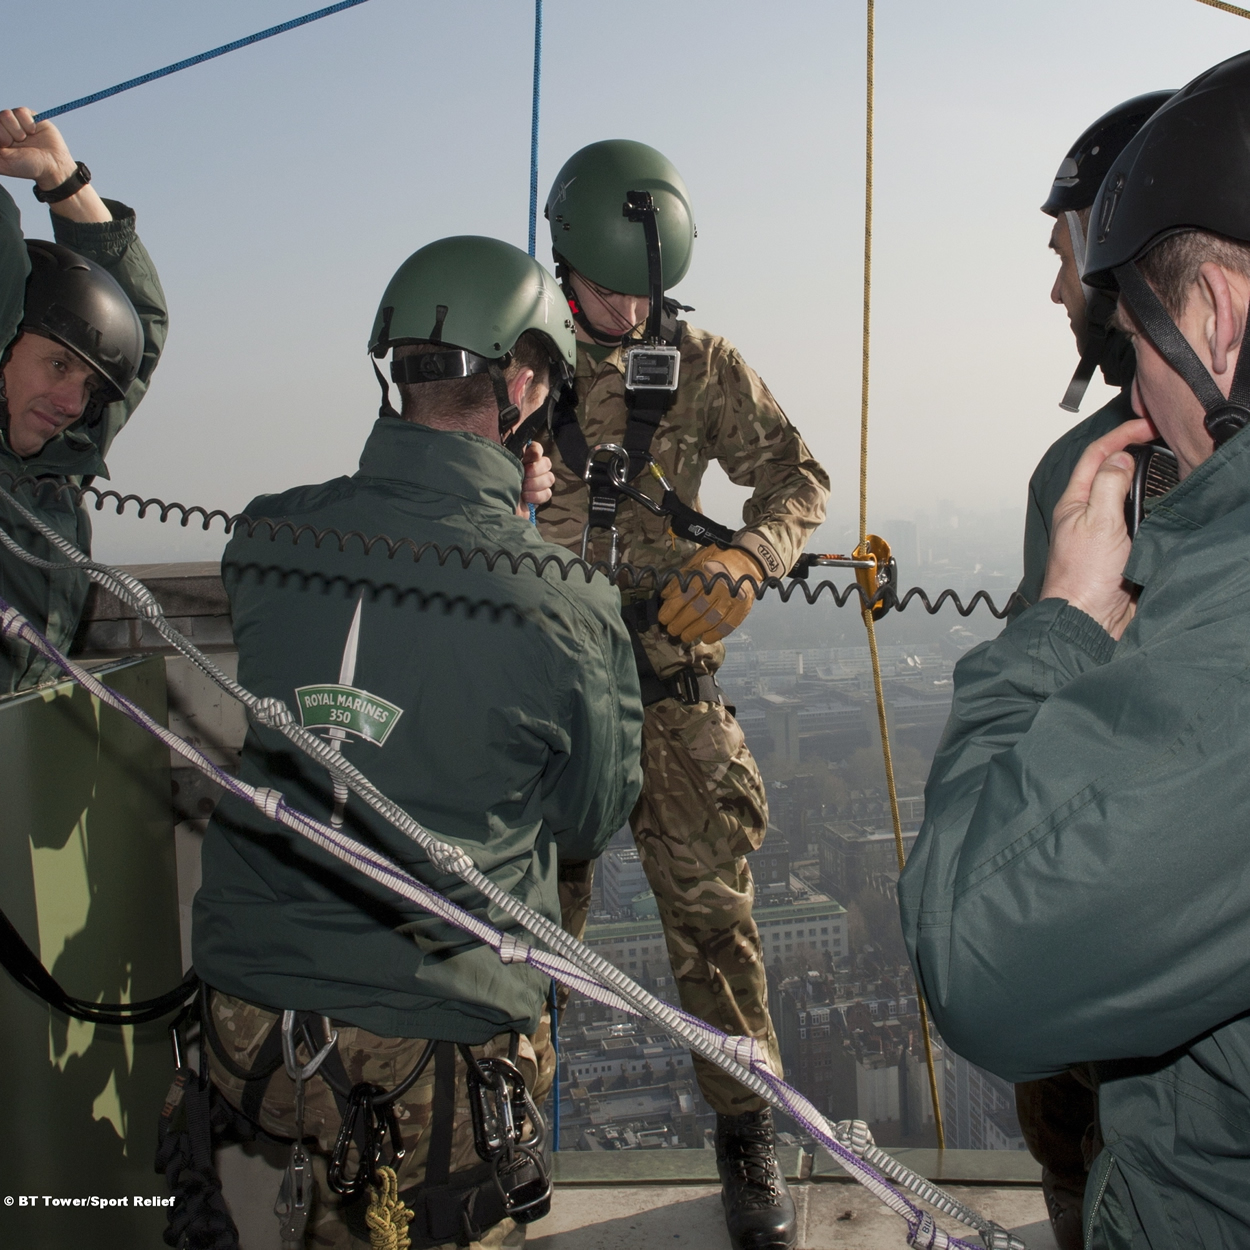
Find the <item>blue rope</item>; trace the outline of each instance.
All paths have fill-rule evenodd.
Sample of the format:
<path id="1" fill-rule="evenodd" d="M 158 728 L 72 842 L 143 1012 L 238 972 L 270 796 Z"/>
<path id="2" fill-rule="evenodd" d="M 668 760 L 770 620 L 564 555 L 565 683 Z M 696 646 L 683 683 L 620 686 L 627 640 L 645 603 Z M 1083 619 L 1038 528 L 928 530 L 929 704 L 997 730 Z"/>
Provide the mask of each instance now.
<path id="1" fill-rule="evenodd" d="M 531 135 L 530 186 L 528 252 L 531 257 L 536 256 L 536 227 L 538 196 L 538 160 L 542 37 L 542 0 L 535 0 L 534 48 Z"/>
<path id="2" fill-rule="evenodd" d="M 308 14 L 165 67 L 41 113 L 36 120 L 47 120 L 78 109 L 155 80 L 339 12 L 363 4 L 367 0 L 341 0 L 341 2 Z"/>
<path id="3" fill-rule="evenodd" d="M 555 1062 L 555 1068 L 553 1085 L 554 1091 L 552 1137 L 552 1151 L 561 1150 L 560 1139 L 561 1119 L 560 1096 L 560 1064 L 559 1009 L 557 1005 L 557 985 L 552 979 L 549 994 L 551 1030 Z"/>

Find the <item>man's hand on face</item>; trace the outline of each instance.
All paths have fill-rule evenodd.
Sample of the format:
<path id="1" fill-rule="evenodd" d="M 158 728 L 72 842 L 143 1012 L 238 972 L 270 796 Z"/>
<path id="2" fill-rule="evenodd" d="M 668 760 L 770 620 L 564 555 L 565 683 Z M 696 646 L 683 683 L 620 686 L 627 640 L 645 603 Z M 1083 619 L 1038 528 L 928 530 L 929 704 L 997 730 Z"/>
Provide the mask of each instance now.
<path id="1" fill-rule="evenodd" d="M 1124 503 L 1132 482 L 1133 457 L 1123 449 L 1132 444 L 1146 443 L 1157 435 L 1149 420 L 1138 418 L 1124 423 L 1090 445 L 1079 460 L 1053 514 L 1050 551 L 1041 597 L 1063 599 L 1098 622 L 1117 641 L 1135 614 L 1137 588 L 1123 579 L 1123 572 L 1131 547 L 1124 515 Z"/>
<path id="2" fill-rule="evenodd" d="M 522 486 L 521 503 L 518 509 L 518 515 L 527 515 L 529 505 L 540 506 L 550 500 L 555 480 L 552 463 L 540 443 L 533 441 L 525 448 L 522 455 L 524 473 Z"/>

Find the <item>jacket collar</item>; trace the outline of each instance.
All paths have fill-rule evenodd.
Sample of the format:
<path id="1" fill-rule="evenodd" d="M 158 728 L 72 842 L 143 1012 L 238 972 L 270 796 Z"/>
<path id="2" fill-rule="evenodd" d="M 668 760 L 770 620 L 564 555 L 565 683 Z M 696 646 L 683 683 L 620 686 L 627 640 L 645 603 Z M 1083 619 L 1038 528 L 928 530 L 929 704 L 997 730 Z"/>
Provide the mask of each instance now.
<path id="1" fill-rule="evenodd" d="M 378 417 L 362 453 L 357 477 L 376 478 L 407 484 L 435 494 L 450 495 L 513 513 L 519 503 L 522 475 L 519 460 L 499 444 L 468 432 L 439 430 L 393 417 Z"/>
<path id="2" fill-rule="evenodd" d="M 109 477 L 108 470 L 98 445 L 87 429 L 84 422 L 80 421 L 49 440 L 37 454 L 25 458 L 18 456 L 8 444 L 7 412 L 0 424 L 0 461 L 4 472 L 19 476 Z M 108 418 L 102 415 L 97 428 L 102 429 Z"/>
<path id="3" fill-rule="evenodd" d="M 1157 503 L 1141 526 L 1125 569 L 1125 578 L 1143 587 L 1160 566 L 1176 543 L 1229 513 L 1250 503 L 1250 427 L 1246 427 L 1219 448 L 1191 474 Z"/>

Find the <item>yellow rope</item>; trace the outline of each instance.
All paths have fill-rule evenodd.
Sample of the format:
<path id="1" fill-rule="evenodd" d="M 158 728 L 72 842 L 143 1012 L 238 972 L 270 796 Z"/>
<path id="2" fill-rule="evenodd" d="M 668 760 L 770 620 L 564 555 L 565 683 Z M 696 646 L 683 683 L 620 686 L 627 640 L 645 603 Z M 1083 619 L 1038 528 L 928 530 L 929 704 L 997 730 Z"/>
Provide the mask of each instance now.
<path id="1" fill-rule="evenodd" d="M 408 1226 L 415 1214 L 407 1208 L 399 1196 L 397 1175 L 394 1169 L 387 1167 L 378 1167 L 379 1188 L 371 1189 L 366 1219 L 369 1230 L 371 1250 L 410 1250 L 411 1243 L 408 1231 Z"/>
<path id="2" fill-rule="evenodd" d="M 1224 2 L 1224 0 L 1198 0 L 1198 2 L 1219 10 L 1238 16 L 1245 18 L 1250 18 L 1250 10 Z"/>
<path id="3" fill-rule="evenodd" d="M 859 523 L 860 549 L 867 549 L 867 497 L 870 373 L 871 282 L 874 131 L 875 0 L 867 0 L 866 99 L 865 184 L 863 283 Z M 893 824 L 897 862 L 900 872 L 906 863 L 879 657 L 871 608 L 865 607 L 862 614 L 868 638 L 887 786 Z M 917 1000 L 925 1051 L 938 1149 L 945 1149 L 945 1135 L 926 1005 L 918 986 Z"/>

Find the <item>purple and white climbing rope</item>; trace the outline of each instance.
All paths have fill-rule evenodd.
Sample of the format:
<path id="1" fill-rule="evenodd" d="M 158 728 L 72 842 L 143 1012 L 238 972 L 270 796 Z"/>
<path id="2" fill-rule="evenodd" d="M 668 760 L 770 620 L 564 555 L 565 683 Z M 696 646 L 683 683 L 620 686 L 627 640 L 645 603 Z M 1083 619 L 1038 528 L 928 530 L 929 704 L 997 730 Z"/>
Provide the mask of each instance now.
<path id="1" fill-rule="evenodd" d="M 317 760 L 338 773 L 373 808 L 418 843 L 440 870 L 456 873 L 552 949 L 546 952 L 500 930 L 448 899 L 349 835 L 289 806 L 279 791 L 250 785 L 223 771 L 200 751 L 68 659 L 14 608 L 0 600 L 0 633 L 32 645 L 99 700 L 130 718 L 222 787 L 378 883 L 494 949 L 505 962 L 522 961 L 600 1002 L 651 1020 L 801 1124 L 846 1171 L 906 1221 L 910 1246 L 977 1250 L 971 1243 L 951 1237 L 861 1156 L 871 1147 L 865 1131 L 859 1144 L 839 1134 L 805 1097 L 772 1073 L 754 1038 L 730 1037 L 654 997 L 555 924 L 493 884 L 461 849 L 438 839 L 383 796 L 325 741 L 295 726 L 289 710 L 278 700 L 263 700 L 232 681 L 169 624 L 149 590 L 125 572 L 92 562 L 9 496 L 5 497 L 65 553 L 71 563 L 136 607 L 150 624 L 229 692 L 242 700 L 262 723 L 281 730 Z M 984 1245 L 995 1250 L 1024 1250 L 1021 1242 L 890 1158 L 894 1179 L 949 1215 L 978 1230 Z M 68 567 L 35 558 L 0 528 L 0 545 L 30 563 L 50 570 Z"/>

